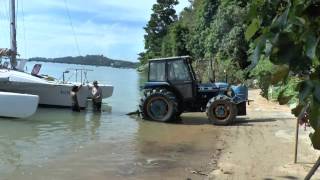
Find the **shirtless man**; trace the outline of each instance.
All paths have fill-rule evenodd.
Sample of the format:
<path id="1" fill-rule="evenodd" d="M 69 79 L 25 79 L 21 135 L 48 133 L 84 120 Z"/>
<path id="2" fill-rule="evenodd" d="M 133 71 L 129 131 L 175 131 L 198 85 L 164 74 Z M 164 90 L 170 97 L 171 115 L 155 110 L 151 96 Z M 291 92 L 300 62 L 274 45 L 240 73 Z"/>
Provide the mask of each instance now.
<path id="1" fill-rule="evenodd" d="M 98 82 L 96 81 L 94 81 L 93 84 L 94 85 L 92 89 L 92 95 L 93 107 L 95 111 L 101 111 L 102 95 L 102 91 L 100 87 L 98 86 Z"/>

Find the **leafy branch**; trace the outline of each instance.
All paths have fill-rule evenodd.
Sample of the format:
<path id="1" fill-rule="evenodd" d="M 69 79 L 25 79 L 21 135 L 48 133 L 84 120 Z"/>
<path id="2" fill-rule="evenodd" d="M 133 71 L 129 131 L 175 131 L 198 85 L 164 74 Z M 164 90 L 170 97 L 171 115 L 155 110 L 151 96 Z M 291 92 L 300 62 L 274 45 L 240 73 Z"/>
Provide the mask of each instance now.
<path id="1" fill-rule="evenodd" d="M 251 57 L 253 63 L 257 64 L 259 60 L 262 56 L 269 58 L 272 63 L 276 65 L 287 66 L 290 71 L 284 70 L 276 72 L 275 76 L 280 76 L 279 81 L 285 81 L 288 76 L 301 78 L 301 82 L 298 87 L 299 95 L 299 103 L 293 111 L 296 114 L 300 114 L 304 107 L 310 104 L 310 109 L 309 122 L 314 131 L 310 136 L 314 148 L 320 150 L 320 76 L 319 47 L 320 33 L 319 29 L 320 21 L 320 2 L 309 0 L 295 0 L 287 1 L 281 0 L 270 2 L 266 0 L 260 0 L 252 3 L 250 9 L 250 17 L 251 22 L 247 29 L 246 34 L 247 40 L 252 41 L 255 47 Z M 275 12 L 270 22 L 266 22 L 262 15 L 257 12 L 265 5 L 272 6 Z"/>

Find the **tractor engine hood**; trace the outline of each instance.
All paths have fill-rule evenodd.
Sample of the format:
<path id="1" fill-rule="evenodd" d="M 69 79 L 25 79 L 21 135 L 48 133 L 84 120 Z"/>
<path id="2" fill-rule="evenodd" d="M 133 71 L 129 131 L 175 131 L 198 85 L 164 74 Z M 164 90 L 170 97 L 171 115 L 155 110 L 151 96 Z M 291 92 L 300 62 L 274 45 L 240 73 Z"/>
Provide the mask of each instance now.
<path id="1" fill-rule="evenodd" d="M 205 93 L 210 92 L 214 92 L 221 91 L 219 92 L 227 91 L 231 90 L 227 88 L 231 88 L 232 92 L 232 94 L 231 94 L 234 99 L 234 101 L 238 103 L 241 102 L 248 100 L 248 89 L 246 86 L 242 85 L 233 85 L 229 86 L 229 84 L 224 82 L 217 82 L 217 83 L 199 84 L 198 86 L 199 92 Z"/>
<path id="2" fill-rule="evenodd" d="M 199 84 L 198 89 L 199 87 L 199 91 L 210 91 L 214 90 L 227 91 L 229 84 L 227 83 L 222 82 L 218 82 L 216 83 L 211 83 L 203 84 Z"/>
<path id="3" fill-rule="evenodd" d="M 223 89 L 227 89 L 229 85 L 228 83 L 222 82 L 216 82 L 218 83 L 214 83 L 212 84 L 218 88 Z"/>

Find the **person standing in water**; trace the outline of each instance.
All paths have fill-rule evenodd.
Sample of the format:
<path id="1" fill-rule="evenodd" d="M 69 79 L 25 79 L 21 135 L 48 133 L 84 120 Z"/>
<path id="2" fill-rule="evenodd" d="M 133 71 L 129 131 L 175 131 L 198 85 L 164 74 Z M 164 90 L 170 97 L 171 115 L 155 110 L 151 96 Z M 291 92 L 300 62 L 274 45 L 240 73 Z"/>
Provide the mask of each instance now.
<path id="1" fill-rule="evenodd" d="M 82 86 L 81 84 L 79 87 L 75 85 L 74 85 L 71 90 L 70 94 L 72 103 L 72 111 L 76 112 L 80 112 L 80 107 L 78 101 L 77 94 L 80 89 Z"/>
<path id="2" fill-rule="evenodd" d="M 102 91 L 100 87 L 98 86 L 98 82 L 96 81 L 94 81 L 93 84 L 94 85 L 92 89 L 92 96 L 93 106 L 94 110 L 99 112 L 101 111 L 102 97 Z"/>

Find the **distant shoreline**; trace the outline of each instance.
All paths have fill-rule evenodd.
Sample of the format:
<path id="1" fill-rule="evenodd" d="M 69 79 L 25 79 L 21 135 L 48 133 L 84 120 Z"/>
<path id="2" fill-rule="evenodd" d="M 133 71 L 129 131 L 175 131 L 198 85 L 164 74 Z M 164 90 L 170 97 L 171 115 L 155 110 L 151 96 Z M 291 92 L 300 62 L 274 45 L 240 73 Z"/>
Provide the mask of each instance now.
<path id="1" fill-rule="evenodd" d="M 65 64 L 86 65 L 97 66 L 111 67 L 115 68 L 128 69 L 137 69 L 139 65 L 139 63 L 132 62 L 128 61 L 118 60 L 114 60 L 103 56 L 97 55 L 88 55 L 86 56 L 80 56 L 74 57 L 68 56 L 70 57 L 50 58 L 36 57 L 27 59 L 28 61 L 39 62 L 62 63 Z"/>
<path id="2" fill-rule="evenodd" d="M 46 61 L 41 61 L 31 60 L 26 61 L 29 62 L 38 62 L 51 63 L 64 64 L 79 65 L 93 66 L 102 67 L 108 67 L 120 69 L 135 69 L 137 68 L 122 67 L 118 67 L 103 65 L 86 64 L 70 63 L 62 62 Z"/>

